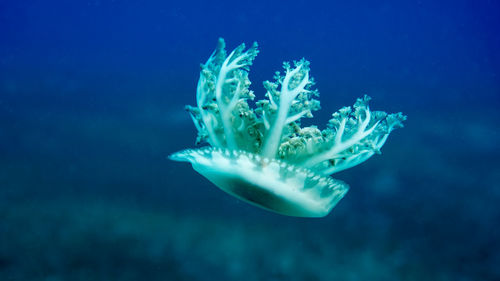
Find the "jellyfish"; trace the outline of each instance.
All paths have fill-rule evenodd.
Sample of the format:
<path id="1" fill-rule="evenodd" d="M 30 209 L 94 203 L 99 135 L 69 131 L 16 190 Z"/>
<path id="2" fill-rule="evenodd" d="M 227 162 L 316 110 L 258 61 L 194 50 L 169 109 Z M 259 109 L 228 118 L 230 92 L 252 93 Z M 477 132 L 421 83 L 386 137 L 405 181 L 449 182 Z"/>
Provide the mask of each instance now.
<path id="1" fill-rule="evenodd" d="M 353 106 L 344 107 L 333 114 L 325 129 L 321 130 L 316 126 L 301 126 L 301 119 L 313 117 L 312 112 L 320 109 L 319 93 L 310 74 L 310 63 L 305 59 L 283 63 L 283 72 L 276 72 L 274 81 L 265 81 L 263 85 L 266 91 L 264 99 L 255 102 L 254 109 L 249 104 L 255 97 L 254 92 L 250 90 L 249 69 L 258 53 L 257 42 L 247 49 L 243 43 L 227 55 L 225 41 L 220 37 L 216 49 L 202 66 L 196 92 L 196 106 L 186 106 L 198 132 L 196 144 L 207 144 L 203 147 L 176 152 L 169 156 L 171 160 L 189 162 L 195 170 L 225 192 L 251 204 L 283 215 L 301 217 L 325 217 L 345 195 L 350 187 L 345 182 L 331 177 L 331 175 L 359 164 L 378 153 L 393 130 L 402 127 L 406 117 L 401 113 L 388 114 L 382 111 L 370 111 L 368 103 L 371 97 L 365 96 L 357 99 Z"/>

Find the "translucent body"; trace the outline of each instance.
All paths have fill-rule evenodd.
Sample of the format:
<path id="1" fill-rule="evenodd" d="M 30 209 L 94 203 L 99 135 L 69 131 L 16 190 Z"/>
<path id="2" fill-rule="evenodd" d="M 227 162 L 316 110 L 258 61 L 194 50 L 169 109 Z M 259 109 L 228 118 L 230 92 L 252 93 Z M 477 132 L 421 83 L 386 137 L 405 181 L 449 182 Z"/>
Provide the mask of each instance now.
<path id="1" fill-rule="evenodd" d="M 221 189 L 234 196 L 256 206 L 285 215 L 305 217 L 321 217 L 326 215 L 348 191 L 348 187 L 344 182 L 327 177 L 317 175 L 306 169 L 301 169 L 277 160 L 270 160 L 250 153 L 209 148 L 194 150 L 186 150 L 173 154 L 170 158 L 174 160 L 191 162 L 195 170 L 204 176 Z"/>
<path id="2" fill-rule="evenodd" d="M 401 127 L 406 117 L 400 113 L 390 114 L 380 111 L 370 111 L 368 104 L 370 99 L 367 95 L 357 100 L 353 107 L 344 107 L 333 114 L 326 129 L 320 130 L 315 126 L 301 127 L 300 120 L 305 117 L 313 117 L 312 112 L 320 108 L 319 101 L 313 98 L 319 96 L 318 91 L 312 89 L 314 82 L 309 73 L 309 62 L 303 59 L 292 64 L 284 63 L 284 74 L 276 73 L 275 82 L 265 81 L 266 99 L 257 101 L 255 111 L 247 102 L 255 97 L 249 87 L 248 70 L 258 52 L 256 43 L 246 51 L 244 43 L 227 55 L 224 41 L 220 39 L 216 50 L 202 67 L 197 89 L 197 107 L 187 107 L 198 131 L 198 143 L 207 142 L 211 147 L 182 151 L 169 156 L 173 160 L 190 162 L 195 170 L 226 192 L 249 203 L 284 215 L 310 217 L 319 217 L 328 214 L 348 190 L 347 184 L 329 177 L 333 173 L 358 165 L 380 151 L 390 133 L 396 128 Z"/>

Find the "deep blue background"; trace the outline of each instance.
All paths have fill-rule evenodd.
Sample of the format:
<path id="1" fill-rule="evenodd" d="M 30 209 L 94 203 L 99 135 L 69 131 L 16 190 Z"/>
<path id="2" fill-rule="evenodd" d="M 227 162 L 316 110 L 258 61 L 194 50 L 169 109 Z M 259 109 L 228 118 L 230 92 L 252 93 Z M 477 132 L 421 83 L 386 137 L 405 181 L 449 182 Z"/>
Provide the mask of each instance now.
<path id="1" fill-rule="evenodd" d="M 244 42 L 259 41 L 262 51 L 253 69 L 255 89 L 260 90 L 260 81 L 270 78 L 271 73 L 280 67 L 282 61 L 305 57 L 310 60 L 321 91 L 333 99 L 374 89 L 397 100 L 412 103 L 425 101 L 452 104 L 457 101 L 478 103 L 485 102 L 485 97 L 493 98 L 498 91 L 498 71 L 500 62 L 498 29 L 500 22 L 498 15 L 499 5 L 496 1 L 352 1 L 344 2 L 300 1 L 276 2 L 254 1 L 212 2 L 128 1 L 2 1 L 0 8 L 2 42 L 2 76 L 9 74 L 18 79 L 23 76 L 43 73 L 47 76 L 64 74 L 66 79 L 89 86 L 86 79 L 114 80 L 128 78 L 130 85 L 120 80 L 126 88 L 139 92 L 139 83 L 164 87 L 164 95 L 173 102 L 190 100 L 174 91 L 192 91 L 197 74 L 197 65 L 210 54 L 218 37 L 225 37 L 230 48 Z"/>
<path id="2" fill-rule="evenodd" d="M 119 1 L 5 1 L 0 1 L 0 280 L 44 280 L 52 275 L 63 280 L 136 280 L 145 276 L 152 280 L 313 280 L 500 280 L 499 230 L 500 210 L 499 120 L 500 92 L 500 1 Z M 252 89 L 262 98 L 262 81 L 270 79 L 283 62 L 307 57 L 319 90 L 322 108 L 309 123 L 323 126 L 331 113 L 366 93 L 373 97 L 372 109 L 407 113 L 406 127 L 393 133 L 381 155 L 336 176 L 350 183 L 352 189 L 330 216 L 320 220 L 287 218 L 256 209 L 222 193 L 184 164 L 169 162 L 165 155 L 194 145 L 196 132 L 182 106 L 194 103 L 199 66 L 211 54 L 219 37 L 225 38 L 228 49 L 257 41 L 261 51 L 251 70 Z"/>

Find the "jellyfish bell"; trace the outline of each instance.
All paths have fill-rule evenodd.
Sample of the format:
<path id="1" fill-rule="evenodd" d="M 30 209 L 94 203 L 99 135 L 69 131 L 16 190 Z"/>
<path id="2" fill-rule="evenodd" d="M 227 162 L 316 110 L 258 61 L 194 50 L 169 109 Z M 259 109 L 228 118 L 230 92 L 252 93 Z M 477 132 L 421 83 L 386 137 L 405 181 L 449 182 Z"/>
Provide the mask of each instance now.
<path id="1" fill-rule="evenodd" d="M 170 160 L 190 162 L 195 170 L 222 190 L 250 204 L 284 215 L 300 217 L 322 217 L 328 214 L 335 205 L 342 199 L 349 189 L 348 185 L 340 180 L 336 180 L 327 176 L 321 176 L 308 169 L 297 167 L 280 160 L 264 158 L 258 155 L 244 151 L 235 151 L 207 147 L 199 149 L 188 149 L 169 155 Z"/>

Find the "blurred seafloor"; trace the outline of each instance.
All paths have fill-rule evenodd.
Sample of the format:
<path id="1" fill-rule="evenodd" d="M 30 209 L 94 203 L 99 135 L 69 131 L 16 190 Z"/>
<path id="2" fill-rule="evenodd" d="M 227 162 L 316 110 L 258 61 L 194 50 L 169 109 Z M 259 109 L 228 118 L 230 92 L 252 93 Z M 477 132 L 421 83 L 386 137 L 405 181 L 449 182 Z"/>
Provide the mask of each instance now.
<path id="1" fill-rule="evenodd" d="M 78 108 L 78 102 L 67 102 L 68 106 L 45 104 L 29 93 L 26 99 L 4 98 L 0 136 L 3 140 L 0 176 L 0 280 L 455 280 L 496 280 L 500 278 L 499 230 L 500 170 L 497 161 L 499 157 L 498 111 L 487 107 L 470 108 L 466 113 L 457 110 L 409 109 L 406 127 L 393 133 L 382 154 L 337 176 L 351 185 L 351 190 L 327 218 L 319 219 L 302 219 L 279 216 L 247 205 L 221 192 L 185 164 L 170 162 L 165 157 L 176 150 L 193 146 L 195 135 L 194 129 L 185 113 L 164 103 L 153 104 L 119 101 L 107 108 Z M 372 108 L 379 109 L 376 96 Z"/>

